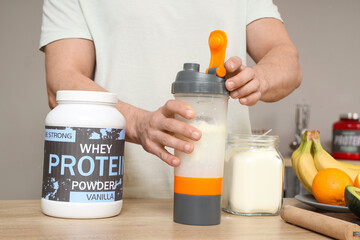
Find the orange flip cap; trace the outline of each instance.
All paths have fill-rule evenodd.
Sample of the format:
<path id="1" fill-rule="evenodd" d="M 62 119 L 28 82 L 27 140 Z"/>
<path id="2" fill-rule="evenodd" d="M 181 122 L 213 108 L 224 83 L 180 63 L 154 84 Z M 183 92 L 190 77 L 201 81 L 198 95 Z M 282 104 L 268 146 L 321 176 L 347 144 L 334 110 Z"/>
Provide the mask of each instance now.
<path id="1" fill-rule="evenodd" d="M 207 73 L 210 68 L 217 68 L 216 71 L 216 75 L 220 77 L 224 77 L 226 74 L 226 70 L 224 66 L 225 59 L 225 55 L 227 44 L 227 36 L 225 32 L 220 30 L 216 30 L 212 32 L 211 33 L 209 37 L 209 45 L 211 53 L 210 65 L 206 72 Z"/>

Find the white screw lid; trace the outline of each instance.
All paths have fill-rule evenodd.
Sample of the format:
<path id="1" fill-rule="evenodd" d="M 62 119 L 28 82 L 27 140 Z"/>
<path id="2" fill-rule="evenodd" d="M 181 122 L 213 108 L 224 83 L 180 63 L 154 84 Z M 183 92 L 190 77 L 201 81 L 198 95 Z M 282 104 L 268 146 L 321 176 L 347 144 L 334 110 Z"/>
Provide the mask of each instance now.
<path id="1" fill-rule="evenodd" d="M 115 104 L 119 101 L 118 100 L 117 94 L 113 93 L 96 91 L 87 91 L 67 90 L 60 90 L 62 91 L 57 91 L 56 96 L 56 100 L 57 102 L 62 101 L 66 101 L 87 102 L 93 102 L 104 103 Z"/>
<path id="2" fill-rule="evenodd" d="M 357 113 L 343 113 L 345 114 L 341 114 L 340 117 L 342 119 L 358 120 L 359 118 L 359 114 Z"/>

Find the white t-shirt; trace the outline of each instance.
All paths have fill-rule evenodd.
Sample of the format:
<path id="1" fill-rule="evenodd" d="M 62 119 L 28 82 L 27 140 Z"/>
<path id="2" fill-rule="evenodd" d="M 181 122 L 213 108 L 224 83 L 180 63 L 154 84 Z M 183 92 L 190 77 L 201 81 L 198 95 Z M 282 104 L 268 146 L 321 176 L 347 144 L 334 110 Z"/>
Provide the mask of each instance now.
<path id="1" fill-rule="evenodd" d="M 158 0 L 133 0 L 129 1 L 117 0 L 45 0 L 40 44 L 40 48 L 55 40 L 70 38 L 83 38 L 93 40 L 96 50 L 96 61 L 95 82 L 111 92 L 117 93 L 120 100 L 150 111 L 156 110 L 168 100 L 173 98 L 171 91 L 171 85 L 184 63 L 188 62 L 199 63 L 203 72 L 208 67 L 210 60 L 210 53 L 208 43 L 208 38 L 211 31 L 218 29 L 225 31 L 228 37 L 228 44 L 226 54 L 226 59 L 232 56 L 239 56 L 246 63 L 246 25 L 257 19 L 267 17 L 281 19 L 276 6 L 269 0 L 188 0 L 180 1 Z M 168 198 L 173 196 L 173 169 L 155 156 L 148 153 L 139 145 L 126 143 L 125 158 L 124 197 L 157 198 Z M 238 101 L 229 99 L 228 132 L 241 132 L 250 133 L 250 125 L 248 108 L 240 105 Z"/>

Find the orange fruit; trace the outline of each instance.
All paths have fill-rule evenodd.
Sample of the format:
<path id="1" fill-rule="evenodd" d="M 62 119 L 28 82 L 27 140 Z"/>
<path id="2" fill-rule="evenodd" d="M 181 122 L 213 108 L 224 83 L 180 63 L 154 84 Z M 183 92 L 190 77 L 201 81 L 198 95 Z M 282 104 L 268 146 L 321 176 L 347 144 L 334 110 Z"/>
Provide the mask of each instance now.
<path id="1" fill-rule="evenodd" d="M 360 188 L 360 172 L 359 172 L 356 177 L 354 182 L 354 186 Z"/>
<path id="2" fill-rule="evenodd" d="M 341 170 L 334 168 L 328 168 L 322 170 L 318 172 L 313 181 L 312 186 L 313 195 L 319 203 L 341 206 L 346 206 L 344 195 L 345 191 L 345 187 L 348 185 L 353 185 L 353 181 L 346 173 Z"/>

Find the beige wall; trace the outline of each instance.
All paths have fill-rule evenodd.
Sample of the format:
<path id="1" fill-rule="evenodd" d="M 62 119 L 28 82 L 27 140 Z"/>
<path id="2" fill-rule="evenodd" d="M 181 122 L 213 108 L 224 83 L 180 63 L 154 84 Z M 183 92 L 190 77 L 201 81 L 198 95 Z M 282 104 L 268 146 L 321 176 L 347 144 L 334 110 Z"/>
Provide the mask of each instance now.
<path id="1" fill-rule="evenodd" d="M 38 199 L 41 195 L 43 148 L 44 119 L 48 110 L 45 84 L 44 61 L 43 55 L 37 50 L 39 39 L 42 8 L 42 0 L 0 0 L 0 7 L 0 124 L 0 199 Z"/>
<path id="2" fill-rule="evenodd" d="M 358 73 L 360 66 L 359 58 L 360 54 L 360 14 L 360 0 L 350 0 L 341 1 L 333 0 L 305 0 L 300 1 L 292 0 L 275 0 L 290 35 L 300 53 L 300 61 L 304 74 L 302 85 L 288 97 L 276 103 L 261 103 L 251 108 L 251 121 L 254 128 L 272 128 L 274 133 L 280 136 L 281 145 L 280 149 L 283 155 L 291 154 L 288 144 L 292 141 L 295 130 L 295 104 L 300 103 L 306 103 L 311 105 L 310 121 L 309 128 L 320 130 L 322 142 L 327 150 L 331 151 L 332 124 L 337 121 L 340 113 L 355 112 L 360 113 L 360 77 Z"/>
<path id="3" fill-rule="evenodd" d="M 272 133 L 280 136 L 281 144 L 280 148 L 283 155 L 290 155 L 288 144 L 294 139 L 295 125 L 295 103 L 307 103 L 311 105 L 310 128 L 321 130 L 322 141 L 328 149 L 331 138 L 332 123 L 337 121 L 339 113 L 354 111 L 360 112 L 359 76 L 360 36 L 359 26 L 360 20 L 360 1 L 356 0 L 339 1 L 335 0 L 274 0 L 280 10 L 286 26 L 293 40 L 299 49 L 304 75 L 304 81 L 300 88 L 287 98 L 277 103 L 261 103 L 251 108 L 251 120 L 254 128 L 274 129 Z M 0 0 L 0 7 L 0 164 L 0 199 L 39 199 L 41 191 L 43 148 L 44 119 L 48 111 L 45 86 L 44 55 L 37 50 L 40 31 L 42 0 Z"/>

